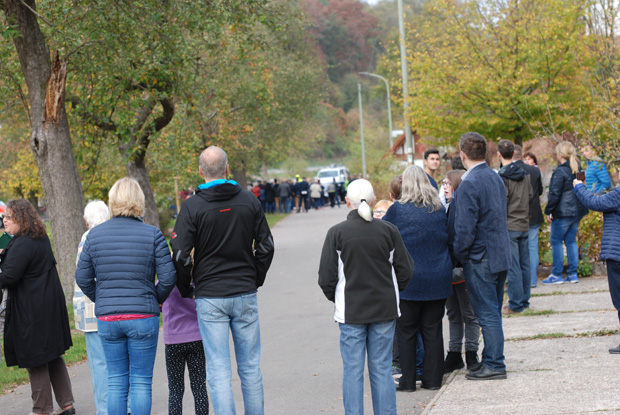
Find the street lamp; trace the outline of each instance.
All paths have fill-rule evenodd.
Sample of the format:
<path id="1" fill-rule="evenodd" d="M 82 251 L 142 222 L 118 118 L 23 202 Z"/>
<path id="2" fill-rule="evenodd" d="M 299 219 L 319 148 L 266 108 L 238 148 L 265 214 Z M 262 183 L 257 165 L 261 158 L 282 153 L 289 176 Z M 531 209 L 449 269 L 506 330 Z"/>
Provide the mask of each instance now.
<path id="1" fill-rule="evenodd" d="M 411 128 L 407 116 L 409 105 L 408 96 L 409 98 L 408 70 L 407 72 L 407 58 L 405 42 L 404 15 L 402 0 L 397 0 L 399 24 L 401 61 L 402 81 L 403 88 L 404 116 L 406 138 L 405 151 L 409 165 L 413 165 L 414 143 Z"/>
<path id="2" fill-rule="evenodd" d="M 367 174 L 366 165 L 365 150 L 363 120 L 362 100 L 361 85 L 362 84 L 358 83 L 358 97 L 359 105 L 360 127 L 361 145 L 362 161 L 363 177 L 366 178 L 366 172 Z"/>
<path id="3" fill-rule="evenodd" d="M 389 124 L 389 138 L 390 148 L 394 147 L 393 146 L 392 129 L 392 123 L 391 104 L 389 84 L 385 78 L 379 75 L 366 72 L 359 72 L 358 74 L 377 78 L 381 79 L 385 83 L 387 95 L 387 104 Z"/>

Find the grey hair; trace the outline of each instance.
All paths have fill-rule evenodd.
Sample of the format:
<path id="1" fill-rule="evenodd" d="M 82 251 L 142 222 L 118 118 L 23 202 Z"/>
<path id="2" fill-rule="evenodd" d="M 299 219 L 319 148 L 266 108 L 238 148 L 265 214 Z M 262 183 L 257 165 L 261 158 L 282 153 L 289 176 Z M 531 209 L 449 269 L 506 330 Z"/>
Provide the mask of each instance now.
<path id="1" fill-rule="evenodd" d="M 402 193 L 399 202 L 403 204 L 411 202 L 418 206 L 422 206 L 431 208 L 433 212 L 442 208 L 437 189 L 432 186 L 426 174 L 423 169 L 415 165 L 411 165 L 402 173 Z"/>
<path id="2" fill-rule="evenodd" d="M 212 179 L 225 178 L 226 174 L 226 167 L 228 163 L 226 152 L 217 146 L 210 146 L 201 153 L 199 162 L 200 168 L 205 179 Z"/>
<path id="3" fill-rule="evenodd" d="M 84 210 L 84 218 L 89 228 L 92 228 L 110 219 L 111 215 L 107 205 L 103 201 L 99 200 L 95 200 L 88 203 Z"/>
<path id="4" fill-rule="evenodd" d="M 350 183 L 347 189 L 347 197 L 352 207 L 358 209 L 358 214 L 365 220 L 369 222 L 372 220 L 372 214 L 370 206 L 375 197 L 373 188 L 370 182 L 364 179 L 357 179 Z"/>

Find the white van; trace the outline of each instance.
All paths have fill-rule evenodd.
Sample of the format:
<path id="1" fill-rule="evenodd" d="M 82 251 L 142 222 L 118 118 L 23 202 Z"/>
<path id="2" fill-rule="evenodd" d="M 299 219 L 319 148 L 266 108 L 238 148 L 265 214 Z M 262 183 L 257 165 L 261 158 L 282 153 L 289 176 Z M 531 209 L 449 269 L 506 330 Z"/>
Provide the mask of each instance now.
<path id="1" fill-rule="evenodd" d="M 346 181 L 349 175 L 349 171 L 346 167 L 342 166 L 338 166 L 334 167 L 320 169 L 316 177 L 317 180 L 319 180 L 321 185 L 326 186 L 327 184 L 332 182 L 335 177 L 337 183 L 342 184 Z"/>

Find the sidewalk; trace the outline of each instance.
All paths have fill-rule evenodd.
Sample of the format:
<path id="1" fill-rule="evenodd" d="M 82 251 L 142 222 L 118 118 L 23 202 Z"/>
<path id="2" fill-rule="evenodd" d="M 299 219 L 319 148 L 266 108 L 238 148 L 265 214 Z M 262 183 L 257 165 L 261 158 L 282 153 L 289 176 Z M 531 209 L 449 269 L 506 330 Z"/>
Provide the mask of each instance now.
<path id="1" fill-rule="evenodd" d="M 559 414 L 620 413 L 620 400 L 617 387 L 620 356 L 608 354 L 608 349 L 617 346 L 620 342 L 618 315 L 611 302 L 606 277 L 581 278 L 579 284 L 568 284 L 544 286 L 540 284 L 532 290 L 531 306 L 532 314 L 541 313 L 541 315 L 516 315 L 504 318 L 505 350 L 508 379 L 496 381 L 469 381 L 465 379 L 465 371 L 461 370 L 449 378 L 426 410 L 426 414 L 438 415 L 447 414 Z M 614 335 L 603 335 L 609 331 L 613 331 Z"/>

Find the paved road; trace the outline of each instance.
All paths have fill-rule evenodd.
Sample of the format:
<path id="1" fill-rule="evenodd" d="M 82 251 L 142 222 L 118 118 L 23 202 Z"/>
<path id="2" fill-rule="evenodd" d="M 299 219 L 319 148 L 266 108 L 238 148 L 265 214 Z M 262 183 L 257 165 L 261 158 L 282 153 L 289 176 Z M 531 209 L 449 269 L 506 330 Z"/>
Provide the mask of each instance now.
<path id="1" fill-rule="evenodd" d="M 618 315 L 610 300 L 605 276 L 581 279 L 580 283 L 538 287 L 534 289 L 530 307 L 540 315 L 514 316 L 504 319 L 506 365 L 508 369 L 508 380 L 476 382 L 464 379 L 465 371 L 459 371 L 446 378 L 440 391 L 436 392 L 418 389 L 415 393 L 397 395 L 398 413 L 441 415 L 464 414 L 589 414 L 593 413 L 620 414 L 620 401 L 617 390 L 620 355 L 610 355 L 606 350 L 619 344 Z M 290 215 L 273 228 L 276 245 L 276 255 L 265 286 L 259 290 L 260 319 L 262 327 L 262 366 L 264 378 L 266 415 L 343 414 L 341 387 L 342 366 L 338 346 L 339 331 L 332 318 L 333 306 L 323 296 L 316 283 L 319 258 L 324 236 L 328 228 L 346 217 L 347 209 L 329 209 Z M 87 363 L 70 367 L 78 414 L 95 414 Z M 168 393 L 161 337 L 154 375 L 153 396 L 153 414 L 166 414 Z M 23 415 L 30 412 L 30 387 L 26 385 L 0 397 L 0 415 Z M 233 378 L 238 413 L 243 413 L 239 381 L 236 374 Z M 184 402 L 185 413 L 193 414 L 192 396 L 187 390 Z M 370 389 L 366 381 L 365 413 L 371 413 Z M 447 338 L 446 323 L 444 318 L 444 338 Z M 612 335 L 601 335 L 612 329 Z"/>
<path id="2" fill-rule="evenodd" d="M 339 350 L 339 330 L 333 319 L 333 305 L 325 299 L 317 283 L 317 274 L 321 248 L 327 230 L 333 225 L 345 219 L 349 210 L 344 207 L 291 215 L 280 222 L 272 229 L 276 246 L 276 253 L 264 287 L 259 290 L 259 304 L 262 341 L 262 365 L 265 394 L 265 413 L 271 415 L 344 414 L 341 387 L 342 365 Z M 70 368 L 78 414 L 95 414 L 88 364 L 79 364 Z M 166 414 L 168 392 L 161 335 L 154 375 L 153 394 L 153 414 Z M 0 415 L 23 415 L 29 413 L 31 403 L 29 385 L 24 385 L 0 397 Z M 397 394 L 399 414 L 420 414 L 437 391 L 419 390 L 415 393 Z M 235 373 L 232 378 L 238 413 L 244 413 L 239 380 Z M 371 412 L 370 388 L 366 380 L 364 405 L 367 413 Z M 184 402 L 185 413 L 194 413 L 188 386 Z"/>

